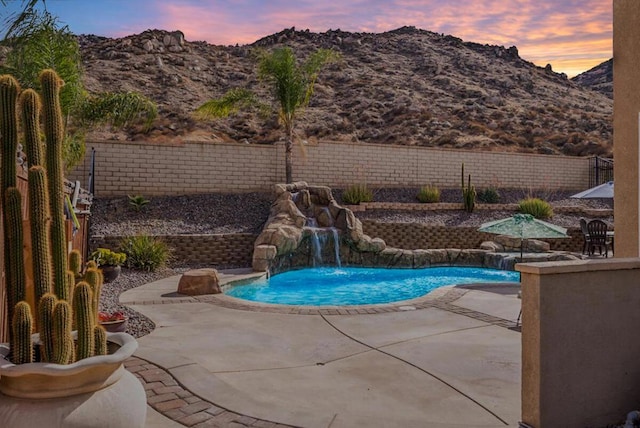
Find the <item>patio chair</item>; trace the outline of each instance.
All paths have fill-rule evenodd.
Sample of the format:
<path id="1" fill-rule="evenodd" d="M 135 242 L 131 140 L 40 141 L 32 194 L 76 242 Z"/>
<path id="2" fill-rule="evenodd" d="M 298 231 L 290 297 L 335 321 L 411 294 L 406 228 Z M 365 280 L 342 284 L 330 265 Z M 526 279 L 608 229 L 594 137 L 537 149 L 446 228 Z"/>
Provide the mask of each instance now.
<path id="1" fill-rule="evenodd" d="M 592 220 L 587 224 L 587 228 L 589 236 L 590 241 L 589 248 L 589 254 L 592 255 L 595 253 L 595 248 L 597 247 L 601 256 L 602 254 L 603 247 L 605 252 L 605 257 L 608 257 L 608 253 L 609 247 L 612 243 L 611 239 L 607 235 L 607 224 L 601 220 Z"/>
<path id="2" fill-rule="evenodd" d="M 586 254 L 589 252 L 590 246 L 590 240 L 589 233 L 587 227 L 587 222 L 584 218 L 580 218 L 580 226 L 584 241 L 582 252 L 582 254 Z"/>

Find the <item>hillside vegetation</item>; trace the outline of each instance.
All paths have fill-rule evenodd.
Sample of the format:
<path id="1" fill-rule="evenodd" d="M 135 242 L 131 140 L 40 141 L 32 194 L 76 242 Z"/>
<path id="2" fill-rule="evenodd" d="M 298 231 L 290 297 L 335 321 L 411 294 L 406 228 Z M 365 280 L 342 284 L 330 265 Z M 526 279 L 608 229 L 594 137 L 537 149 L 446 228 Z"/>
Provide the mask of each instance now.
<path id="1" fill-rule="evenodd" d="M 586 88 L 547 67 L 543 68 L 521 59 L 516 48 L 464 42 L 460 38 L 407 27 L 384 33 L 352 33 L 335 30 L 319 33 L 288 29 L 243 46 L 217 46 L 203 42 L 185 41 L 182 33 L 152 30 L 118 39 L 80 35 L 86 86 L 90 91 L 138 90 L 158 103 L 160 117 L 151 129 L 128 129 L 125 133 L 103 129 L 93 133 L 92 138 L 158 141 L 186 140 L 270 144 L 282 138 L 276 115 L 264 116 L 258 111 L 244 111 L 226 119 L 204 122 L 193 119 L 193 110 L 210 98 L 220 97 L 231 88 L 241 87 L 255 90 L 265 102 L 272 99 L 256 76 L 255 50 L 290 45 L 302 59 L 317 48 L 329 48 L 340 52 L 342 60 L 325 68 L 319 76 L 314 97 L 296 124 L 297 137 L 311 144 L 323 140 L 572 155 L 610 155 L 612 150 L 612 99 L 604 94 Z"/>

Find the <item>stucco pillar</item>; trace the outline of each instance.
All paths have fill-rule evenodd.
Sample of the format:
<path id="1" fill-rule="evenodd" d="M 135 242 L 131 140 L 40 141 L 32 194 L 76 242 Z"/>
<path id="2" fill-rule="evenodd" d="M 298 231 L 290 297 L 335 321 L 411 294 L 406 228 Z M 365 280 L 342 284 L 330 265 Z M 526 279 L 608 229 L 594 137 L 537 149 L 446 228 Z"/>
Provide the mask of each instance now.
<path id="1" fill-rule="evenodd" d="M 640 156 L 639 148 L 640 92 L 640 0 L 613 0 L 613 7 L 614 111 L 614 152 L 615 166 L 614 170 L 615 190 L 614 206 L 615 244 L 615 257 L 640 257 L 640 223 L 639 210 L 640 196 L 639 174 Z"/>

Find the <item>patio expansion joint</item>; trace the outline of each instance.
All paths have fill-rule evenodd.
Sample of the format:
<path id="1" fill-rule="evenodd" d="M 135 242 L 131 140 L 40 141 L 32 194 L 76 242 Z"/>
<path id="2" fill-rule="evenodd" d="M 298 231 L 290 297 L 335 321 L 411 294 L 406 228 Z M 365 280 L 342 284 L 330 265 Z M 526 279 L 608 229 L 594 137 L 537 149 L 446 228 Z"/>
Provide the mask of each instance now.
<path id="1" fill-rule="evenodd" d="M 364 342 L 348 334 L 340 329 L 332 323 L 323 315 L 320 315 L 326 323 L 338 332 L 351 340 L 368 348 L 374 351 L 376 351 L 412 367 L 429 376 L 458 393 L 475 404 L 494 417 L 506 426 L 510 424 L 507 422 L 486 406 L 450 383 L 433 373 L 415 364 L 400 357 L 385 351 L 379 347 L 375 347 Z"/>
<path id="2" fill-rule="evenodd" d="M 182 425 L 190 427 L 229 426 L 234 423 L 235 426 L 283 428 L 299 428 L 294 426 L 256 418 L 233 411 L 206 400 L 190 391 L 182 384 L 167 370 L 149 361 L 134 356 L 125 361 L 124 366 L 129 371 L 140 381 L 147 395 L 147 404 L 164 416 Z"/>

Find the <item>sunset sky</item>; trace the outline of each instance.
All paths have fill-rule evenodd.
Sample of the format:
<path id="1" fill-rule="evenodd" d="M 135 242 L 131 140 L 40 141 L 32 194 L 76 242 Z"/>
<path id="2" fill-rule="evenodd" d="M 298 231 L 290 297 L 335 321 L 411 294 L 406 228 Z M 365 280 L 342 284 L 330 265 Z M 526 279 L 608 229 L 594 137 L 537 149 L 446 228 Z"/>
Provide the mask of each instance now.
<path id="1" fill-rule="evenodd" d="M 612 57 L 612 2 L 603 0 L 334 0 L 53 0 L 46 0 L 48 10 L 55 15 L 76 34 L 93 34 L 111 37 L 119 37 L 142 32 L 147 29 L 181 30 L 189 41 L 204 40 L 213 44 L 247 44 L 265 36 L 292 27 L 319 32 L 335 29 L 356 32 L 383 32 L 407 25 L 436 32 L 454 35 L 467 41 L 517 47 L 521 57 L 542 66 L 551 63 L 554 71 L 567 73 L 571 77 Z M 20 1 L 13 1 L 8 8 L 18 8 Z"/>

